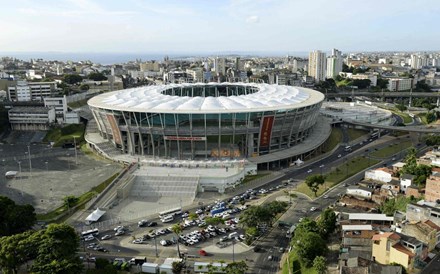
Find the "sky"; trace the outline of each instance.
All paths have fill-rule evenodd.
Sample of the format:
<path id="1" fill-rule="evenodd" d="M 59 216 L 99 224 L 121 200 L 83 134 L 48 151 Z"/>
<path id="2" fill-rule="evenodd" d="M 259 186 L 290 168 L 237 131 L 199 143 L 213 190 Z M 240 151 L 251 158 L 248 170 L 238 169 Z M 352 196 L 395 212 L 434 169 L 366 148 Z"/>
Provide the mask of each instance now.
<path id="1" fill-rule="evenodd" d="M 117 52 L 134 53 L 149 52 L 192 53 L 215 52 L 273 52 L 285 54 L 315 50 L 330 51 L 333 47 L 344 51 L 415 51 L 440 50 L 440 0 L 256 0 L 89 0 L 0 0 L 0 52 L 91 52 L 108 53 Z"/>

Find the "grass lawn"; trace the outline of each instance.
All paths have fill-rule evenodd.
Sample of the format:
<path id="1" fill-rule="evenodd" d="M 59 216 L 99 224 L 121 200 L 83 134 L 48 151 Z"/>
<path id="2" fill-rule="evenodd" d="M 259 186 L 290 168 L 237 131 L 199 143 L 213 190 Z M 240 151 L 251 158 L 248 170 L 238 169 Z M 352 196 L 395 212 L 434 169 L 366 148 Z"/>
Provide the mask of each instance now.
<path id="1" fill-rule="evenodd" d="M 343 134 L 342 135 L 342 130 L 339 128 L 332 128 L 332 129 L 331 133 L 329 137 L 326 141 L 324 145 L 324 152 L 327 152 L 332 150 L 333 149 L 342 142 Z"/>
<path id="2" fill-rule="evenodd" d="M 290 266 L 292 270 L 292 274 L 317 274 L 316 270 L 313 267 L 311 268 L 302 267 L 296 253 L 294 252 L 290 252 L 289 255 L 289 266 Z M 286 261 L 283 266 L 282 270 L 282 274 L 289 274 L 289 270 L 287 260 Z"/>
<path id="3" fill-rule="evenodd" d="M 406 113 L 402 112 L 396 108 L 395 107 L 389 108 L 391 107 L 385 108 L 387 107 L 382 107 L 384 108 L 391 111 L 395 114 L 399 116 L 403 119 L 403 123 L 407 124 L 408 123 L 412 123 L 413 119 Z"/>
<path id="4" fill-rule="evenodd" d="M 48 142 L 55 142 L 54 146 L 60 146 L 65 142 L 73 142 L 75 136 L 76 140 L 77 144 L 78 144 L 84 141 L 84 134 L 85 128 L 84 124 L 72 124 L 62 128 L 53 128 L 49 130 L 46 136 L 43 141 Z"/>
<path id="5" fill-rule="evenodd" d="M 261 178 L 270 174 L 271 173 L 258 173 L 255 175 L 249 175 L 245 176 L 245 178 L 243 180 L 242 184 L 244 184 L 257 179 Z"/>
<path id="6" fill-rule="evenodd" d="M 372 157 L 383 158 L 387 158 L 395 154 L 412 146 L 413 145 L 411 141 L 409 140 L 405 140 L 407 141 L 398 142 L 400 143 L 391 144 L 387 147 L 380 149 L 376 151 L 371 152 L 370 154 Z"/>
<path id="7" fill-rule="evenodd" d="M 368 158 L 361 156 L 348 160 L 348 163 L 344 162 L 336 167 L 331 172 L 324 174 L 326 177 L 325 184 L 320 187 L 317 192 L 317 196 L 321 196 L 324 191 L 328 189 L 361 171 L 379 162 L 379 160 L 372 159 L 368 160 Z M 312 198 L 314 197 L 314 194 L 304 182 L 300 183 L 295 190 L 308 196 Z"/>
<path id="8" fill-rule="evenodd" d="M 421 120 L 424 125 L 427 125 L 428 123 L 428 122 L 426 117 L 427 113 L 420 113 L 416 115 L 421 119 Z"/>
<path id="9" fill-rule="evenodd" d="M 350 140 L 355 140 L 363 136 L 368 134 L 369 132 L 365 130 L 363 130 L 350 128 L 346 130 L 348 131 L 347 132 Z"/>

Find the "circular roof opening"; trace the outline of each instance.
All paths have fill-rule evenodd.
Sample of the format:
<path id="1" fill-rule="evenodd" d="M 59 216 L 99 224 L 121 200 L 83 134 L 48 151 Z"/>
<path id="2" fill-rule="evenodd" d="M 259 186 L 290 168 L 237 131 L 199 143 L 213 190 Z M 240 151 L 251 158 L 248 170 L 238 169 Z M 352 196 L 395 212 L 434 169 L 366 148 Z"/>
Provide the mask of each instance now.
<path id="1" fill-rule="evenodd" d="M 171 96 L 188 97 L 223 97 L 236 96 L 249 95 L 258 92 L 259 88 L 254 86 L 246 85 L 237 85 L 231 84 L 227 85 L 206 84 L 202 85 L 196 85 L 188 86 L 172 87 L 162 90 L 162 94 Z"/>

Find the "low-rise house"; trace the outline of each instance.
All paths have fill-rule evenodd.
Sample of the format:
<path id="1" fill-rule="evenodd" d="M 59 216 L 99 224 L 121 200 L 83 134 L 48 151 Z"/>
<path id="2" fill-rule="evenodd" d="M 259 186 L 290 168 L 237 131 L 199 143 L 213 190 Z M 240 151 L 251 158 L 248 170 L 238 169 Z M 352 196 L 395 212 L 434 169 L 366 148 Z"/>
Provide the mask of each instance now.
<path id="1" fill-rule="evenodd" d="M 426 179 L 425 196 L 425 200 L 428 202 L 436 202 L 440 201 L 440 174 L 436 173 L 435 175 L 431 175 Z"/>
<path id="2" fill-rule="evenodd" d="M 413 181 L 415 176 L 410 174 L 403 174 L 400 178 L 400 188 L 401 192 L 406 193 L 407 188 L 412 185 Z"/>
<path id="3" fill-rule="evenodd" d="M 406 235 L 416 238 L 422 242 L 428 247 L 428 251 L 434 250 L 437 244 L 440 243 L 440 226 L 436 225 L 431 221 L 427 220 L 422 222 L 412 223 L 407 222 L 402 225 L 401 232 Z"/>
<path id="4" fill-rule="evenodd" d="M 387 168 L 376 168 L 378 169 L 368 170 L 365 173 L 365 174 L 364 178 L 367 180 L 371 180 L 375 181 L 382 182 L 386 183 L 391 181 L 392 179 L 393 171 Z"/>
<path id="5" fill-rule="evenodd" d="M 384 183 L 381 187 L 381 188 L 380 192 L 382 196 L 394 197 L 398 196 L 397 195 L 400 191 L 400 183 L 398 180 L 392 179 L 391 181 Z"/>
<path id="6" fill-rule="evenodd" d="M 410 202 L 407 206 L 406 215 L 406 219 L 410 222 L 416 222 L 429 220 L 435 224 L 439 226 L 440 226 L 440 209 L 426 205 L 422 205 L 411 203 Z"/>
<path id="7" fill-rule="evenodd" d="M 371 188 L 367 188 L 362 186 L 358 186 L 354 185 L 356 186 L 349 186 L 346 191 L 346 194 L 358 197 L 367 199 L 371 199 L 373 193 L 373 189 Z"/>
<path id="8" fill-rule="evenodd" d="M 406 197 L 410 198 L 411 196 L 415 198 L 419 198 L 423 195 L 422 194 L 418 187 L 416 186 L 408 186 L 406 189 L 406 193 L 405 191 Z"/>
<path id="9" fill-rule="evenodd" d="M 403 167 L 404 167 L 405 163 L 403 162 L 398 162 L 392 165 L 393 172 L 394 174 L 398 174 Z"/>
<path id="10" fill-rule="evenodd" d="M 340 263 L 340 274 L 402 274 L 403 272 L 402 266 L 386 265 L 382 265 L 361 257 L 354 257 L 346 260 Z"/>
<path id="11" fill-rule="evenodd" d="M 392 217 L 386 216 L 385 214 L 367 213 L 351 213 L 349 214 L 348 215 L 348 223 L 351 224 L 372 224 L 384 226 L 390 226 L 394 223 L 394 218 Z"/>
<path id="12" fill-rule="evenodd" d="M 427 248 L 423 243 L 415 238 L 394 232 L 387 232 L 385 233 L 377 234 L 373 236 L 372 255 L 373 260 L 379 263 L 384 264 L 397 263 L 408 269 L 413 269 L 415 264 L 426 259 L 428 253 Z"/>

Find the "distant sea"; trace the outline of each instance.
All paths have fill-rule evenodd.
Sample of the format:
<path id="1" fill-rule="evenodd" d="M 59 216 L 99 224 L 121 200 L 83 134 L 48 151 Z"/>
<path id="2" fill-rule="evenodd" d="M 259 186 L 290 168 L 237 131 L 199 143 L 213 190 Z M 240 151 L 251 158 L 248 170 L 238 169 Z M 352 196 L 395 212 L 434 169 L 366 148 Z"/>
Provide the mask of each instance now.
<path id="1" fill-rule="evenodd" d="M 162 61 L 166 55 L 171 59 L 184 59 L 199 58 L 211 56 L 242 56 L 246 57 L 253 56 L 272 56 L 270 57 L 279 56 L 284 56 L 288 55 L 292 56 L 303 57 L 307 56 L 307 52 L 280 53 L 268 52 L 236 52 L 233 51 L 229 52 L 217 52 L 195 53 L 169 53 L 171 54 L 163 53 L 100 53 L 86 52 L 82 53 L 74 52 L 76 53 L 66 52 L 0 52 L 0 57 L 13 57 L 21 60 L 40 59 L 54 61 L 84 61 L 89 60 L 95 63 L 99 63 L 105 65 L 135 61 L 138 59 L 145 61 L 153 60 Z"/>

